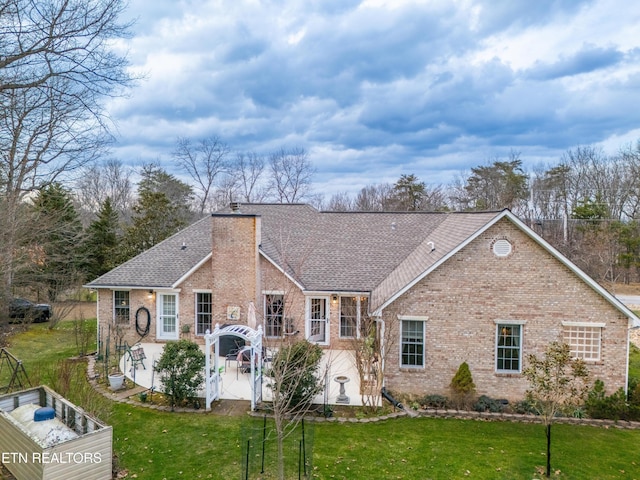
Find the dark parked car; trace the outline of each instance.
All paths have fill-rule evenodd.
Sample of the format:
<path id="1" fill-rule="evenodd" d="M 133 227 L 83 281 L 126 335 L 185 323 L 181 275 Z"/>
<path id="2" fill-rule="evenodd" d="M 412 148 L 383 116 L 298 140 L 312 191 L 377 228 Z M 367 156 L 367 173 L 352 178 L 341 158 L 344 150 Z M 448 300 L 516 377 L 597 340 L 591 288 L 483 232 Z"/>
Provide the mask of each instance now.
<path id="1" fill-rule="evenodd" d="M 37 304 L 25 299 L 15 298 L 10 301 L 9 308 L 9 316 L 13 319 L 20 319 L 26 321 L 32 321 L 36 323 L 45 322 L 49 321 L 52 313 L 51 305 L 47 304 Z"/>

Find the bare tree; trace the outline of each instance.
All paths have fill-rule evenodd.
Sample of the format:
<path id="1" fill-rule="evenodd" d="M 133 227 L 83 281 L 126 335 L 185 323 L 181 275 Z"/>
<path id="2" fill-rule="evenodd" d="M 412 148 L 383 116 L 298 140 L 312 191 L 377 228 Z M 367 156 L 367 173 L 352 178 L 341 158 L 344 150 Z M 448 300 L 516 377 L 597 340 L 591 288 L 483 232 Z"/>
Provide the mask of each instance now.
<path id="1" fill-rule="evenodd" d="M 289 150 L 283 148 L 276 152 L 271 154 L 269 158 L 270 172 L 270 187 L 277 201 L 281 203 L 294 203 L 303 200 L 311 194 L 311 183 L 315 170 L 310 161 L 306 152 L 303 148 L 296 147 Z"/>
<path id="2" fill-rule="evenodd" d="M 264 307 L 262 319 L 265 335 L 265 346 L 276 352 L 269 368 L 266 373 L 268 386 L 271 391 L 271 408 L 275 425 L 274 432 L 269 434 L 275 435 L 278 447 L 278 478 L 285 479 L 284 465 L 285 461 L 284 440 L 295 431 L 302 419 L 314 409 L 314 398 L 326 388 L 325 381 L 331 366 L 331 359 L 328 355 L 323 359 L 323 350 L 319 346 L 301 338 L 305 328 L 306 314 L 304 294 L 292 280 L 281 271 L 274 269 L 265 271 L 262 278 L 262 288 L 271 293 L 264 295 Z M 302 245 L 282 230 L 276 240 L 280 265 L 287 265 L 287 273 L 297 278 L 305 267 L 305 261 L 314 244 Z"/>
<path id="3" fill-rule="evenodd" d="M 93 219 L 108 198 L 113 209 L 123 218 L 127 218 L 132 207 L 134 194 L 133 189 L 132 177 L 134 170 L 123 165 L 121 161 L 114 159 L 109 159 L 100 164 L 93 164 L 84 169 L 83 173 L 76 183 L 76 195 L 83 210 L 91 214 Z"/>
<path id="4" fill-rule="evenodd" d="M 173 153 L 173 157 L 187 172 L 195 183 L 195 190 L 198 201 L 198 210 L 201 215 L 210 206 L 217 177 L 218 177 L 229 169 L 227 158 L 230 151 L 229 147 L 216 136 L 212 136 L 201 140 L 194 144 L 193 140 L 183 137 L 178 138 L 176 147 Z"/>
<path id="5" fill-rule="evenodd" d="M 114 40 L 128 35 L 128 26 L 118 22 L 118 17 L 124 8 L 124 0 L 88 0 L 80 3 L 61 0 L 0 0 L 0 150 L 3 159 L 0 165 L 0 191 L 6 206 L 5 229 L 13 233 L 4 235 L 0 256 L 6 259 L 2 289 L 8 289 L 16 266 L 15 254 L 19 246 L 20 203 L 31 191 L 61 180 L 68 174 L 93 161 L 101 155 L 110 138 L 103 102 L 104 97 L 117 95 L 134 81 L 126 69 L 126 58 L 112 51 Z"/>
<path id="6" fill-rule="evenodd" d="M 272 361 L 271 367 L 268 371 L 269 383 L 272 393 L 271 407 L 275 424 L 275 430 L 278 448 L 278 478 L 285 480 L 285 462 L 284 439 L 293 432 L 301 420 L 312 408 L 314 397 L 323 391 L 324 386 L 320 363 L 322 356 L 322 348 L 305 340 L 283 342 Z"/>
<path id="7" fill-rule="evenodd" d="M 637 219 L 640 217 L 640 140 L 634 145 L 623 148 L 620 154 L 626 169 L 626 173 L 625 178 L 629 181 L 627 202 L 624 206 L 623 214 L 628 218 Z"/>
<path id="8" fill-rule="evenodd" d="M 385 184 L 371 185 L 366 186 L 361 189 L 356 196 L 354 202 L 354 210 L 359 211 L 383 211 L 388 210 L 392 201 L 393 193 L 393 186 L 386 183 Z"/>
<path id="9" fill-rule="evenodd" d="M 383 322 L 369 315 L 368 310 L 368 297 L 353 298 L 347 297 L 341 297 L 341 325 L 344 325 L 345 317 L 351 317 L 353 326 L 353 337 L 351 343 L 354 353 L 355 364 L 359 377 L 361 398 L 363 409 L 373 413 L 377 410 L 381 402 L 381 391 L 385 384 L 385 372 L 384 367 L 390 356 L 397 352 L 398 334 L 400 323 L 396 316 L 388 318 Z"/>
<path id="10" fill-rule="evenodd" d="M 237 191 L 242 201 L 250 203 L 262 202 L 269 195 L 269 190 L 264 182 L 266 162 L 264 157 L 252 152 L 247 153 L 238 153 L 232 169 L 232 174 L 237 183 Z"/>
<path id="11" fill-rule="evenodd" d="M 338 192 L 330 197 L 329 201 L 326 207 L 326 210 L 333 211 L 349 211 L 353 210 L 353 201 L 350 196 L 347 192 Z"/>

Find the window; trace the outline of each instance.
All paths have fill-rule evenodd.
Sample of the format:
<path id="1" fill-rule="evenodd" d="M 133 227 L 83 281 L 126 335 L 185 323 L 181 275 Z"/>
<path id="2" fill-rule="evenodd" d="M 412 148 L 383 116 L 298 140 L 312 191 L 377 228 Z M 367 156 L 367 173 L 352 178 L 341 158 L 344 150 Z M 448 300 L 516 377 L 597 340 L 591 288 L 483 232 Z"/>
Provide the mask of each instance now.
<path id="1" fill-rule="evenodd" d="M 114 291 L 114 316 L 116 324 L 128 324 L 130 320 L 130 302 L 129 291 Z"/>
<path id="2" fill-rule="evenodd" d="M 361 337 L 367 337 L 376 334 L 376 323 L 374 319 L 368 315 L 368 297 L 361 297 L 360 302 L 360 307 L 359 328 Z"/>
<path id="3" fill-rule="evenodd" d="M 401 327 L 401 367 L 424 367 L 424 322 L 416 320 L 402 320 Z"/>
<path id="4" fill-rule="evenodd" d="M 356 336 L 358 316 L 358 303 L 356 297 L 340 297 L 340 337 L 347 338 L 352 338 Z"/>
<path id="5" fill-rule="evenodd" d="M 359 329 L 359 336 L 368 336 L 371 332 L 372 323 L 368 316 L 368 306 L 367 297 L 346 297 L 340 297 L 340 327 L 339 334 L 341 338 L 355 338 L 358 334 Z"/>
<path id="6" fill-rule="evenodd" d="M 522 325 L 518 324 L 499 324 L 497 326 L 496 357 L 496 370 L 499 372 L 520 372 L 521 364 L 521 345 Z"/>
<path id="7" fill-rule="evenodd" d="M 570 346 L 571 354 L 574 358 L 579 358 L 588 361 L 599 361 L 601 348 L 601 335 L 603 324 L 584 324 L 568 322 L 563 322 L 563 336 L 564 342 Z"/>
<path id="8" fill-rule="evenodd" d="M 212 325 L 212 293 L 203 292 L 201 293 L 196 293 L 196 335 L 204 335 L 207 330 L 211 331 Z"/>
<path id="9" fill-rule="evenodd" d="M 270 337 L 281 337 L 283 333 L 284 297 L 282 294 L 267 294 L 265 297 L 265 336 Z"/>

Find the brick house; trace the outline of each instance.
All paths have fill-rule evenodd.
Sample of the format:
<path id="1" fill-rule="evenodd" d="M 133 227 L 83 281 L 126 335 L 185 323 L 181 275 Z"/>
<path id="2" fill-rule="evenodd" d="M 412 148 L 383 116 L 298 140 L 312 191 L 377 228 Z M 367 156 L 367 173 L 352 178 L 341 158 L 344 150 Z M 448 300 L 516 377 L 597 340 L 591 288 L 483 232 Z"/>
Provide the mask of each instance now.
<path id="1" fill-rule="evenodd" d="M 447 393 L 450 381 L 461 363 L 468 362 L 479 394 L 514 400 L 523 398 L 527 385 L 521 374 L 527 353 L 542 354 L 549 342 L 561 340 L 569 344 L 575 356 L 586 360 L 594 378 L 602 378 L 609 392 L 627 386 L 629 329 L 640 326 L 640 320 L 610 293 L 570 262 L 509 211 L 473 213 L 379 212 L 322 212 L 303 204 L 235 204 L 228 210 L 214 213 L 86 285 L 98 292 L 98 324 L 112 323 L 122 329 L 128 341 L 165 342 L 186 336 L 202 344 L 204 333 L 218 324 L 261 324 L 267 341 L 277 342 L 285 337 L 306 338 L 328 349 L 351 350 L 363 321 L 375 321 L 379 332 L 386 332 L 384 366 L 386 387 L 398 392 L 420 394 Z"/>

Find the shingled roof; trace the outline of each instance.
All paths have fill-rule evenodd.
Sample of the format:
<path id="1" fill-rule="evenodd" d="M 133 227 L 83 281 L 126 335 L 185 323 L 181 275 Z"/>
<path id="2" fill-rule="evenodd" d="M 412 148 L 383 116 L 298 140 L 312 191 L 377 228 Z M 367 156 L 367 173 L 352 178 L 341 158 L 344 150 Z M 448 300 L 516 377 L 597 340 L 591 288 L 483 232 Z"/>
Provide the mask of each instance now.
<path id="1" fill-rule="evenodd" d="M 496 217 L 500 212 L 466 213 L 389 212 L 321 212 L 306 204 L 241 204 L 238 213 L 260 215 L 262 227 L 261 252 L 286 272 L 308 291 L 353 292 L 372 292 L 377 288 L 381 299 L 387 298 L 391 291 L 405 284 L 429 266 L 431 262 L 446 254 L 480 228 Z M 118 287 L 141 288 L 174 288 L 192 271 L 208 259 L 211 254 L 211 219 L 205 218 L 86 285 L 92 288 Z M 430 241 L 435 243 L 435 254 L 424 255 Z"/>
<path id="2" fill-rule="evenodd" d="M 143 288 L 147 289 L 174 288 L 186 276 L 211 256 L 211 218 L 207 216 L 167 239 L 94 280 L 85 286 L 92 288 Z"/>

